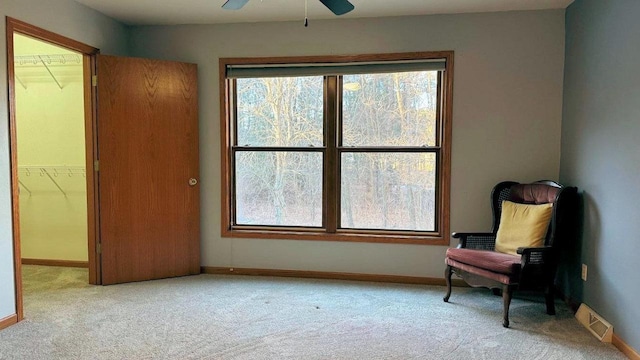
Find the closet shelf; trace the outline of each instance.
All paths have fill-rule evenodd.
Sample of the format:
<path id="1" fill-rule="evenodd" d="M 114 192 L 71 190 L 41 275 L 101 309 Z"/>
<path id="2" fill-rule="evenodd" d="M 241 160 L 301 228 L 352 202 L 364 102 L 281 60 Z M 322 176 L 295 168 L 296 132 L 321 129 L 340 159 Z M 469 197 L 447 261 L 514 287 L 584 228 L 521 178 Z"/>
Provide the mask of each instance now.
<path id="1" fill-rule="evenodd" d="M 64 66 L 81 66 L 83 62 L 82 56 L 75 54 L 56 54 L 40 55 L 36 54 L 34 55 L 22 55 L 14 57 L 14 65 L 16 69 L 27 68 L 44 68 L 49 77 L 53 80 L 60 90 L 62 90 L 63 86 L 60 81 L 59 77 L 60 74 L 56 75 L 52 70 L 53 67 Z M 19 84 L 27 91 L 27 87 L 24 81 L 23 81 L 16 72 L 15 77 Z"/>
<path id="2" fill-rule="evenodd" d="M 14 65 L 18 67 L 39 66 L 44 64 L 57 66 L 64 65 L 73 65 L 77 66 L 82 64 L 82 56 L 75 54 L 57 54 L 39 55 L 22 55 L 14 57 Z"/>
<path id="3" fill-rule="evenodd" d="M 56 179 L 64 176 L 69 177 L 79 176 L 86 177 L 86 169 L 82 166 L 18 166 L 19 175 L 28 177 L 35 176 L 45 177 L 49 179 L 66 198 L 67 194 Z M 32 192 L 29 188 L 27 188 L 19 177 L 19 183 L 31 196 Z"/>

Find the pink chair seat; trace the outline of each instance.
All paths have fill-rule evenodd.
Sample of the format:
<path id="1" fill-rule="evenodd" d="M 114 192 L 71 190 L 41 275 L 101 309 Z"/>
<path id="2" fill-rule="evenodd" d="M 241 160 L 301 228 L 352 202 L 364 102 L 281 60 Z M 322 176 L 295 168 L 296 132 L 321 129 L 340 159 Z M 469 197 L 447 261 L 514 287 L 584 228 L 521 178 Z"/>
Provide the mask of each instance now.
<path id="1" fill-rule="evenodd" d="M 521 257 L 509 254 L 506 254 L 493 251 L 479 250 L 459 248 L 449 248 L 446 253 L 446 257 L 455 261 L 492 272 L 508 275 L 516 275 L 519 273 L 521 266 Z"/>

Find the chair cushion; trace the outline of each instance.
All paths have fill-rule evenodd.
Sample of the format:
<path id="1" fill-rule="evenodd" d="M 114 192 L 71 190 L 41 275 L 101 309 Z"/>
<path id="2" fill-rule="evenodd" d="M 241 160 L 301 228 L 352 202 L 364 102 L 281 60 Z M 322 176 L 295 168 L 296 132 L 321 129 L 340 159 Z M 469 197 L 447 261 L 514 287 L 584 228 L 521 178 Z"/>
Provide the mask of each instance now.
<path id="1" fill-rule="evenodd" d="M 499 228 L 497 232 L 496 239 L 495 250 L 502 253 L 508 254 L 517 255 L 516 250 L 520 247 L 539 247 L 544 245 L 544 241 L 552 214 L 553 203 L 541 204 L 537 205 L 531 204 L 521 204 L 508 201 L 502 202 L 502 210 Z"/>
<path id="2" fill-rule="evenodd" d="M 469 265 L 496 273 L 511 275 L 518 274 L 521 267 L 521 257 L 492 251 L 457 248 L 449 248 L 446 253 L 446 257 L 460 263 Z"/>
<path id="3" fill-rule="evenodd" d="M 465 264 L 454 260 L 448 257 L 445 262 L 446 264 L 451 266 L 462 271 L 485 278 L 494 280 L 503 284 L 511 285 L 519 282 L 519 275 L 517 274 L 510 275 L 502 274 L 483 269 L 470 265 Z M 475 280 L 471 280 L 471 282 L 475 282 Z"/>

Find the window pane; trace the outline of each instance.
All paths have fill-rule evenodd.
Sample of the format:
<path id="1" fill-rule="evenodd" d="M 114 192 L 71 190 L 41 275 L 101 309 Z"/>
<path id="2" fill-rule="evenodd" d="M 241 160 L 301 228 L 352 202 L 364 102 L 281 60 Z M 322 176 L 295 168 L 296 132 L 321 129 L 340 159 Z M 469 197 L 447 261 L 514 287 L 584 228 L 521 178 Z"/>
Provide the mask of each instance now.
<path id="1" fill-rule="evenodd" d="M 341 228 L 435 231 L 435 175 L 436 157 L 434 153 L 342 153 L 341 204 Z"/>
<path id="2" fill-rule="evenodd" d="M 314 146 L 318 147 L 323 146 L 323 77 L 291 77 L 287 78 L 254 78 L 237 80 L 237 146 L 292 146 L 303 147 Z"/>
<path id="3" fill-rule="evenodd" d="M 236 224 L 249 225 L 311 226 L 316 227 L 322 226 L 322 153 L 318 152 L 237 152 L 235 157 L 236 173 Z"/>
<path id="4" fill-rule="evenodd" d="M 343 146 L 436 146 L 436 138 L 437 75 L 438 71 L 424 71 L 420 72 L 410 72 L 379 74 L 345 75 L 343 79 Z"/>

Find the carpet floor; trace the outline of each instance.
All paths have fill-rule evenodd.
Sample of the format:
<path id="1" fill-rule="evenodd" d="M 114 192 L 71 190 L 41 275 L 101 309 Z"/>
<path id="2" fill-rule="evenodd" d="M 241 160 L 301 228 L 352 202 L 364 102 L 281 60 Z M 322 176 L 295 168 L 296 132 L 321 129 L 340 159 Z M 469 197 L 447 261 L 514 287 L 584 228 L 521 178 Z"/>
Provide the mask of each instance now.
<path id="1" fill-rule="evenodd" d="M 25 320 L 0 332 L 0 359 L 563 359 L 626 359 L 613 345 L 601 343 L 577 323 L 568 307 L 558 300 L 556 317 L 545 315 L 543 298 L 514 298 L 510 310 L 511 328 L 506 329 L 501 326 L 502 300 L 486 289 L 454 288 L 449 304 L 442 301 L 444 287 L 266 277 L 203 275 L 102 287 L 87 285 L 87 271 L 83 269 L 23 266 L 24 284 Z"/>

